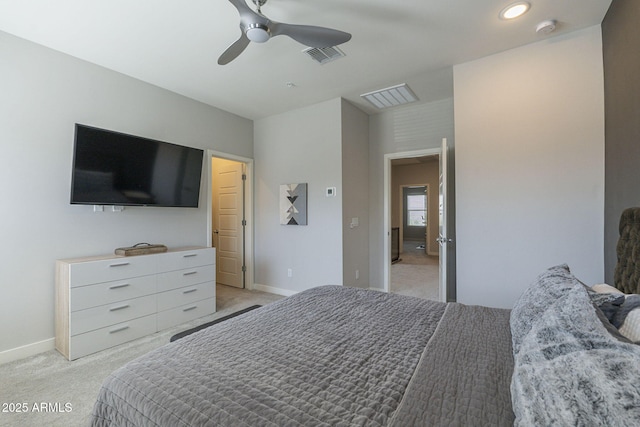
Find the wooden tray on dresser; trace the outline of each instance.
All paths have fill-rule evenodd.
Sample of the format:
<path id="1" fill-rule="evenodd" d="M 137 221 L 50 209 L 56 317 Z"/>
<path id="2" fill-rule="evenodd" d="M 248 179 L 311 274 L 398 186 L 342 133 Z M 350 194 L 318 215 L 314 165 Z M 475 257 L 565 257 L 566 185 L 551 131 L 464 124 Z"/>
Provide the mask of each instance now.
<path id="1" fill-rule="evenodd" d="M 115 251 L 115 254 L 121 256 L 130 256 L 151 254 L 167 252 L 167 246 L 160 244 L 139 243 L 130 247 L 117 248 Z"/>

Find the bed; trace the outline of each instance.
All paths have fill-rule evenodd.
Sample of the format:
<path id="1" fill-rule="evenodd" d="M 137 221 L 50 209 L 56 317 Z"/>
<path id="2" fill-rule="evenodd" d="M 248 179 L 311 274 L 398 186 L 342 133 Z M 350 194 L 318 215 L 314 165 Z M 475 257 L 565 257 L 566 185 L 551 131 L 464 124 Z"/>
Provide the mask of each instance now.
<path id="1" fill-rule="evenodd" d="M 545 269 L 524 292 L 511 310 L 429 301 L 416 298 L 340 286 L 320 286 L 211 326 L 175 341 L 125 365 L 106 379 L 95 403 L 91 424 L 98 426 L 440 426 L 637 425 L 640 415 L 640 328 L 630 324 L 634 313 L 640 317 L 640 296 L 627 294 L 605 284 L 589 287 L 575 278 L 566 264 Z"/>
<path id="2" fill-rule="evenodd" d="M 338 286 L 325 286 L 312 289 L 233 318 L 178 340 L 128 364 L 109 377 L 103 386 L 94 409 L 93 425 L 145 426 L 149 425 L 170 426 L 279 426 L 292 425 L 361 426 L 414 425 L 420 420 L 436 426 L 438 419 L 448 418 L 453 425 L 511 425 L 513 421 L 509 386 L 513 365 L 510 349 L 509 312 L 505 310 L 441 303 L 379 292 Z M 425 399 L 434 403 L 426 411 L 422 403 Z"/>

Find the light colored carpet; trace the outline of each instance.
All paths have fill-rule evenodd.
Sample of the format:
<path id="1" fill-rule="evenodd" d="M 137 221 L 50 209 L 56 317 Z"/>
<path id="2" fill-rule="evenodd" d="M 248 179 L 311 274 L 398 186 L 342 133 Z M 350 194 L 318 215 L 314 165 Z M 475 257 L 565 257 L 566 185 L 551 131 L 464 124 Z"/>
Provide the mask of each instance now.
<path id="1" fill-rule="evenodd" d="M 390 288 L 391 292 L 399 294 L 440 301 L 439 282 L 439 257 L 427 255 L 423 249 L 417 248 L 422 242 L 410 241 L 404 241 L 403 247 L 403 251 L 400 255 L 400 261 L 391 265 L 391 279 Z"/>
<path id="2" fill-rule="evenodd" d="M 260 292 L 239 289 L 217 285 L 217 312 L 212 315 L 70 362 L 54 350 L 0 366 L 0 426 L 15 427 L 49 426 L 56 427 L 64 427 L 87 426 L 93 408 L 93 404 L 103 381 L 109 374 L 127 362 L 167 343 L 172 335 L 256 304 L 265 305 L 282 298 L 281 296 Z M 16 404 L 19 409 L 25 408 L 26 412 L 17 412 Z"/>

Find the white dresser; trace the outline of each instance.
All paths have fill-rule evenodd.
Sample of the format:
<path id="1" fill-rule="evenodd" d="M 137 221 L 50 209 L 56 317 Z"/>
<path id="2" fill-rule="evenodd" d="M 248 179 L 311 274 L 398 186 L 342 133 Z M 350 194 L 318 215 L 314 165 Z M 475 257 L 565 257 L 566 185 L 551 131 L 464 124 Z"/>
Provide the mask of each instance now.
<path id="1" fill-rule="evenodd" d="M 215 248 L 190 247 L 177 249 L 157 254 L 123 257 L 114 255 L 60 260 L 56 261 L 56 347 L 69 361 L 215 312 Z"/>

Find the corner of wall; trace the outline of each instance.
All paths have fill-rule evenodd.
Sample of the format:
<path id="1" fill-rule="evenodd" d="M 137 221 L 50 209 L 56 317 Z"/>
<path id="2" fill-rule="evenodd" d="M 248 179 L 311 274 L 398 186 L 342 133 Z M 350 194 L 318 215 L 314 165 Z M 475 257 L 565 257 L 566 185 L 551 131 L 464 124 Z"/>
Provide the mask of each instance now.
<path id="1" fill-rule="evenodd" d="M 369 118 L 367 114 L 343 99 L 341 105 L 342 159 L 342 224 L 343 284 L 348 286 L 363 287 L 369 287 Z"/>

